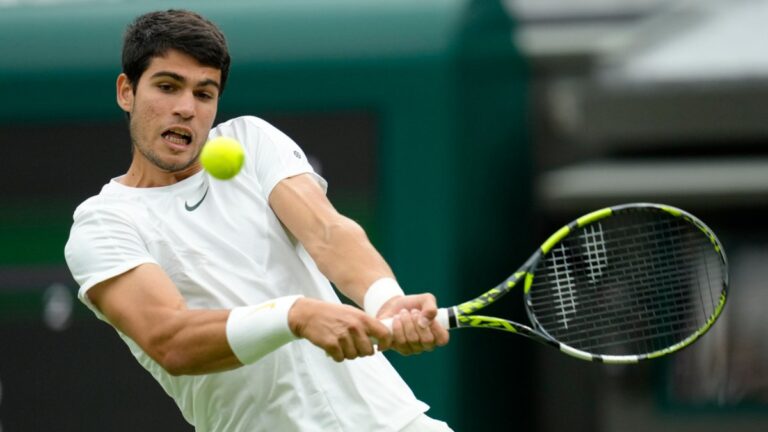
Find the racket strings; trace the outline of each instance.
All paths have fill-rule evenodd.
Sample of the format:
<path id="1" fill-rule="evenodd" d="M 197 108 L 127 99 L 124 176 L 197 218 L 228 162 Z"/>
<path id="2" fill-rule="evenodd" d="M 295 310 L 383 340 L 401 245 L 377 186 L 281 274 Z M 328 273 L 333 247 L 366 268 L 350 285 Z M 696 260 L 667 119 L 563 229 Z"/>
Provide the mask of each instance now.
<path id="1" fill-rule="evenodd" d="M 625 298 L 636 301 L 647 299 L 653 299 L 669 297 L 650 290 L 641 291 L 639 294 L 625 289 L 622 285 L 624 275 L 615 275 L 617 276 L 604 278 L 597 283 L 597 281 L 580 286 L 578 292 L 579 299 L 577 303 L 575 297 L 569 299 L 569 306 L 572 311 L 576 305 L 590 307 L 601 306 L 605 308 L 615 305 L 625 304 Z M 682 284 L 690 282 L 693 275 L 699 276 L 698 272 L 689 268 L 683 268 L 679 264 L 666 262 L 653 267 L 656 272 L 666 272 L 662 279 L 650 273 L 640 277 L 633 277 L 636 284 L 652 284 L 661 282 Z M 552 300 L 549 305 L 545 304 L 537 309 L 537 316 L 543 318 L 550 315 L 565 313 L 560 297 Z M 699 290 L 699 299 L 705 307 L 703 296 L 703 290 Z M 709 291 L 709 304 L 716 302 Z M 717 261 L 713 260 L 709 267 L 717 266 Z M 679 291 L 674 297 L 678 297 L 682 295 Z"/>
<path id="2" fill-rule="evenodd" d="M 723 284 L 723 263 L 712 242 L 699 228 L 681 219 L 666 215 L 635 213 L 612 217 L 585 227 L 553 248 L 537 267 L 529 299 L 529 308 L 538 325 L 556 339 L 572 347 L 599 354 L 613 354 L 654 352 L 681 341 L 706 324 L 717 308 Z"/>
<path id="3" fill-rule="evenodd" d="M 631 339 L 623 332 L 629 324 L 633 332 L 640 332 L 644 334 L 649 330 L 652 337 L 666 336 L 677 333 L 669 332 L 665 333 L 665 329 L 688 332 L 699 328 L 707 321 L 703 316 L 701 320 L 692 320 L 684 316 L 691 312 L 695 312 L 699 310 L 693 303 L 683 304 L 676 303 L 668 309 L 670 313 L 661 316 L 649 311 L 644 318 L 642 311 L 638 310 L 608 312 L 601 315 L 602 321 L 601 326 L 591 325 L 592 319 L 581 320 L 579 329 L 568 332 L 568 343 L 574 346 L 584 346 L 589 342 L 592 349 L 603 346 L 597 338 L 610 340 L 617 337 L 620 342 L 631 342 L 639 339 Z M 627 315 L 638 316 L 645 320 L 639 321 L 635 318 L 627 318 Z"/>
<path id="4" fill-rule="evenodd" d="M 664 346 L 672 345 L 687 336 L 689 329 L 701 327 L 706 319 L 702 316 L 700 320 L 691 320 L 688 316 L 695 316 L 697 309 L 695 304 L 691 302 L 682 303 L 674 301 L 667 309 L 664 315 L 652 310 L 648 312 L 642 307 L 627 311 L 620 310 L 616 312 L 603 313 L 600 318 L 601 322 L 598 326 L 582 325 L 579 332 L 574 330 L 566 336 L 558 335 L 562 339 L 567 339 L 567 343 L 592 352 L 602 347 L 616 344 L 610 342 L 615 341 L 621 344 L 653 338 L 654 343 L 644 346 L 631 346 L 625 347 L 631 352 L 650 352 Z M 630 314 L 636 317 L 632 319 L 621 318 L 621 314 Z M 668 335 L 672 335 L 678 338 L 666 339 L 660 338 Z M 638 334 L 644 337 L 633 336 Z"/>
<path id="5" fill-rule="evenodd" d="M 570 319 L 569 331 L 567 335 L 568 343 L 574 346 L 581 346 L 592 341 L 591 349 L 601 346 L 595 338 L 599 337 L 608 338 L 615 336 L 625 337 L 624 332 L 629 325 L 633 331 L 644 331 L 650 329 L 656 329 L 659 336 L 671 334 L 662 332 L 662 326 L 673 326 L 683 323 L 692 324 L 694 329 L 704 325 L 715 309 L 715 305 L 703 307 L 699 299 L 687 299 L 682 296 L 666 296 L 662 298 L 649 295 L 628 299 L 631 303 L 616 301 L 606 304 L 600 304 L 599 309 L 595 309 L 589 314 L 583 314 Z M 540 317 L 539 321 L 543 328 L 552 328 L 552 322 Z M 651 300 L 656 302 L 650 311 L 647 304 Z M 679 331 L 688 331 L 691 326 L 682 326 Z M 642 327 L 638 322 L 648 323 L 653 320 L 657 321 Z M 580 304 L 579 307 L 589 307 L 589 304 Z M 657 310 L 664 310 L 665 314 L 659 314 Z M 680 316 L 687 317 L 681 322 Z M 563 320 L 556 320 L 559 324 Z M 593 301 L 592 305 L 599 304 Z"/>
<path id="6" fill-rule="evenodd" d="M 702 308 L 700 302 L 693 299 L 687 299 L 680 297 L 667 297 L 663 299 L 659 299 L 653 310 L 648 310 L 647 302 L 657 298 L 649 296 L 636 299 L 630 299 L 631 303 L 628 304 L 617 302 L 600 306 L 588 314 L 582 314 L 571 319 L 571 329 L 569 333 L 571 338 L 578 336 L 580 327 L 590 329 L 595 326 L 594 322 L 597 318 L 601 318 L 600 327 L 603 332 L 627 323 L 627 316 L 643 318 L 656 318 L 662 321 L 668 316 L 658 313 L 655 309 L 660 309 L 676 314 L 691 312 L 702 312 L 700 323 L 706 322 L 707 318 L 714 312 L 715 306 Z M 547 328 L 551 327 L 551 320 L 539 318 L 541 325 Z M 556 322 L 563 321 L 553 316 Z M 590 305 L 579 305 L 587 307 Z"/>
<path id="7" fill-rule="evenodd" d="M 592 281 L 591 274 L 588 283 L 579 287 L 580 306 L 591 306 L 597 304 L 609 306 L 611 302 L 620 304 L 624 301 L 622 297 L 630 297 L 635 300 L 642 299 L 646 296 L 656 298 L 657 292 L 649 290 L 642 291 L 639 296 L 635 293 L 627 290 L 620 285 L 626 278 L 626 272 L 608 277 L 604 277 L 599 281 Z M 655 273 L 647 273 L 633 276 L 634 283 L 644 285 L 662 282 L 675 282 L 679 284 L 690 281 L 691 276 L 699 273 L 689 267 L 681 265 L 685 263 L 685 259 L 681 262 L 679 258 L 692 259 L 696 258 L 690 255 L 683 257 L 678 256 L 676 261 L 657 259 L 653 262 L 630 262 L 630 265 L 646 264 L 653 269 Z M 542 307 L 537 310 L 537 315 L 541 317 L 546 316 L 550 309 L 552 313 L 567 313 L 562 305 L 562 300 L 559 296 L 552 301 L 552 308 Z M 567 268 L 561 268 L 553 272 L 548 272 L 543 276 L 554 275 L 561 272 Z M 573 310 L 576 301 L 572 296 L 569 300 L 569 309 Z M 562 293 L 562 288 L 557 286 L 556 290 L 558 294 Z M 713 261 L 708 267 L 717 266 L 717 261 Z M 656 276 L 659 272 L 663 274 L 663 279 Z M 573 287 L 569 287 L 569 292 L 574 293 Z M 714 301 L 710 292 L 710 303 Z M 552 276 L 558 280 L 558 276 Z"/>

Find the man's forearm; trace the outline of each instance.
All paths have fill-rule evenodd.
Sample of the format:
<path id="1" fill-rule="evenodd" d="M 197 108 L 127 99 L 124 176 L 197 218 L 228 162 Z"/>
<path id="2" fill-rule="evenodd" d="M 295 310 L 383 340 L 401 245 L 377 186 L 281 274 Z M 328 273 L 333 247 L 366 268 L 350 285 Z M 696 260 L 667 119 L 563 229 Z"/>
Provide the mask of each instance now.
<path id="1" fill-rule="evenodd" d="M 394 278 L 392 270 L 383 258 L 370 242 L 363 229 L 355 222 L 341 215 L 328 229 L 322 241 L 309 247 L 308 250 L 323 274 L 346 296 L 363 308 L 365 294 L 373 283 L 382 278 Z"/>

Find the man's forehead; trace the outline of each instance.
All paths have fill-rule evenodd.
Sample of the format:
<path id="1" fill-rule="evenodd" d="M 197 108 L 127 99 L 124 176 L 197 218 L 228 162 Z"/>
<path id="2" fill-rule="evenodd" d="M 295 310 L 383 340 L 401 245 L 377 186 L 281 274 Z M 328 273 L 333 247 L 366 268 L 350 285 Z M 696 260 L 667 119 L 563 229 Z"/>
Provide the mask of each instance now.
<path id="1" fill-rule="evenodd" d="M 211 84 L 216 86 L 220 86 L 221 70 L 211 66 L 203 65 L 191 56 L 174 50 L 170 50 L 165 53 L 152 58 L 144 74 L 151 77 L 158 76 L 162 76 L 182 81 L 186 81 L 208 85 Z"/>

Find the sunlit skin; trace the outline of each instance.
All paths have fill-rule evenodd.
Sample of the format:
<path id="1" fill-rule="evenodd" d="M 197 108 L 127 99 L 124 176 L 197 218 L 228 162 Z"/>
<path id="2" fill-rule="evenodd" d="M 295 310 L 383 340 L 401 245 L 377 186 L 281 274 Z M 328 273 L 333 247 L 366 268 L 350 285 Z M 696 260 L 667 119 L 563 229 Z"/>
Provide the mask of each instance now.
<path id="1" fill-rule="evenodd" d="M 171 185 L 201 171 L 198 157 L 216 117 L 220 89 L 221 71 L 215 68 L 202 65 L 192 57 L 171 49 L 163 57 L 154 57 L 134 88 L 125 74 L 119 74 L 117 81 L 117 101 L 119 106 L 130 115 L 130 132 L 134 149 L 132 162 L 125 176 L 120 179 L 121 183 L 134 187 L 153 187 Z"/>

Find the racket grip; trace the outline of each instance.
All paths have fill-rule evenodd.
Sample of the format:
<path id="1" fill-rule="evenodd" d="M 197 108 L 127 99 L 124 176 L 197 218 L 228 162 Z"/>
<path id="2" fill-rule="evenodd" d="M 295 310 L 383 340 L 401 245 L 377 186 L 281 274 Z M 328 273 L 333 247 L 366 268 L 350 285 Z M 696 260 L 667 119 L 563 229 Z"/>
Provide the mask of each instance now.
<path id="1" fill-rule="evenodd" d="M 449 318 L 449 308 L 440 308 L 435 319 L 442 327 L 446 329 L 450 329 Z M 379 321 L 386 326 L 391 334 L 393 330 L 393 318 L 386 318 Z M 370 338 L 374 345 L 378 345 L 378 340 L 374 337 Z"/>
<path id="2" fill-rule="evenodd" d="M 448 329 L 450 328 L 449 323 L 449 313 L 448 308 L 439 308 L 437 315 L 435 319 L 443 328 Z M 392 334 L 393 327 L 393 318 L 386 318 L 381 320 L 381 323 L 385 325 Z"/>
<path id="3" fill-rule="evenodd" d="M 435 319 L 442 327 L 446 329 L 450 329 L 449 316 L 449 309 L 447 308 L 439 308 L 438 311 L 437 315 Z"/>
<path id="4" fill-rule="evenodd" d="M 391 335 L 393 331 L 393 318 L 386 318 L 379 321 L 386 326 L 389 331 Z M 374 349 L 378 350 L 378 347 L 376 347 L 378 344 L 378 340 L 376 337 L 370 336 L 370 341 L 374 344 L 375 348 Z"/>
<path id="5" fill-rule="evenodd" d="M 393 318 L 386 318 L 381 320 L 381 323 L 385 325 L 391 334 L 393 331 Z"/>

